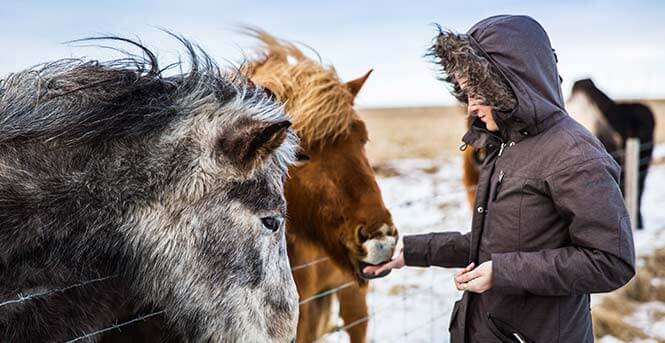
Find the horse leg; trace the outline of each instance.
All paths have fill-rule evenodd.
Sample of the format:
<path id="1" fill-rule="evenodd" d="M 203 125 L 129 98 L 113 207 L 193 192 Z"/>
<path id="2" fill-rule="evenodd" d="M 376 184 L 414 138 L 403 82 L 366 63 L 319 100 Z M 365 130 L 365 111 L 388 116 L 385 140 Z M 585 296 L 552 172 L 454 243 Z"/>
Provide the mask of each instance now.
<path id="1" fill-rule="evenodd" d="M 653 140 L 646 139 L 642 144 L 647 144 L 651 146 L 641 151 L 639 156 L 640 164 L 639 168 L 638 189 L 638 203 L 637 226 L 638 230 L 643 228 L 643 221 L 641 209 L 642 199 L 645 183 L 649 168 L 651 163 L 653 150 Z"/>
<path id="2" fill-rule="evenodd" d="M 331 315 L 332 299 L 332 295 L 319 299 L 318 304 L 317 312 L 314 316 L 313 321 L 315 322 L 316 332 L 315 336 L 317 339 L 322 337 L 326 334 L 331 331 Z"/>
<path id="3" fill-rule="evenodd" d="M 297 330 L 297 343 L 310 343 L 316 340 L 318 337 L 320 329 L 320 315 L 322 304 L 325 300 L 325 298 L 321 298 L 309 302 L 300 306 L 300 312 Z"/>
<path id="4" fill-rule="evenodd" d="M 355 283 L 353 286 L 343 289 L 338 292 L 338 296 L 340 304 L 340 315 L 344 321 L 344 325 L 353 325 L 345 330 L 349 335 L 351 343 L 362 343 L 366 342 L 366 336 L 368 324 L 368 309 L 366 299 L 368 289 L 368 285 L 361 286 Z"/>

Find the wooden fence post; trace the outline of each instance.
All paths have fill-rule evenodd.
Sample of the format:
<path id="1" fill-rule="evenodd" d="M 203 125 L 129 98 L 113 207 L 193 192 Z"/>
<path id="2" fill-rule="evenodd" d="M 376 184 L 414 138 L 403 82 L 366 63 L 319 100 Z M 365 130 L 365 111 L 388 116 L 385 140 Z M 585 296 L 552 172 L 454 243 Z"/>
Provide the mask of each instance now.
<path id="1" fill-rule="evenodd" d="M 634 231 L 637 227 L 638 201 L 638 186 L 640 154 L 640 143 L 639 138 L 628 138 L 625 145 L 624 166 L 624 201 L 630 217 L 631 223 L 631 227 Z"/>

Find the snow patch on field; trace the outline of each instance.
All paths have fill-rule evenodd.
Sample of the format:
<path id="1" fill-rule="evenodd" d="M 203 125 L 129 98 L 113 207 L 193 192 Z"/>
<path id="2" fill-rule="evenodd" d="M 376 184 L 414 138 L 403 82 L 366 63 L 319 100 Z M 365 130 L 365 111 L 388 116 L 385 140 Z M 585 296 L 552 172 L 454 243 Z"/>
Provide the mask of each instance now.
<path id="1" fill-rule="evenodd" d="M 368 297 L 370 312 L 368 342 L 449 342 L 448 326 L 453 303 L 462 296 L 454 287 L 452 279 L 456 269 L 434 268 L 406 268 L 393 271 L 389 276 L 371 282 L 371 291 Z M 380 167 L 388 176 L 379 176 L 378 181 L 387 205 L 402 236 L 435 231 L 453 231 L 468 232 L 471 221 L 471 212 L 467 204 L 465 191 L 461 181 L 461 157 L 436 159 L 409 159 L 393 161 Z M 646 183 L 646 190 L 643 201 L 643 211 L 646 229 L 635 233 L 637 255 L 644 256 L 665 245 L 665 164 L 661 163 L 652 167 Z M 659 311 L 665 309 L 665 304 L 655 302 L 640 304 L 635 312 L 626 319 L 652 336 L 665 339 L 665 318 L 657 319 Z M 322 342 L 349 342 L 346 333 L 338 332 L 326 336 Z M 665 146 L 656 146 L 654 160 L 665 158 Z M 612 337 L 605 337 L 599 341 L 605 343 L 623 342 Z M 601 296 L 593 296 L 593 302 L 597 301 Z M 336 324 L 344 326 L 340 319 Z M 645 340 L 641 342 L 656 342 L 653 340 Z"/>

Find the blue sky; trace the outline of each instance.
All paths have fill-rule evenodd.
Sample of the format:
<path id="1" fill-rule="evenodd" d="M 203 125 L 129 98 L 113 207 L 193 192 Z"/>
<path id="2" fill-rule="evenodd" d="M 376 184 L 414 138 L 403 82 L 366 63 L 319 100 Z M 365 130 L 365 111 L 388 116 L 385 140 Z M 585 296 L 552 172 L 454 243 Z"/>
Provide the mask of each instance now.
<path id="1" fill-rule="evenodd" d="M 404 106 L 450 104 L 455 102 L 440 82 L 435 79 L 434 67 L 422 55 L 434 36 L 434 23 L 462 32 L 484 17 L 505 13 L 530 15 L 540 21 L 548 32 L 559 57 L 560 72 L 564 78 L 564 92 L 576 78 L 591 77 L 612 96 L 620 98 L 651 97 L 665 98 L 665 1 L 465 1 L 341 1 L 331 2 L 309 1 L 132 1 L 118 0 L 107 2 L 64 1 L 4 1 L 0 15 L 0 75 L 56 58 L 86 56 L 92 58 L 109 58 L 108 52 L 96 49 L 69 46 L 61 42 L 108 33 L 139 38 L 156 52 L 166 64 L 177 59 L 179 48 L 172 39 L 156 28 L 162 27 L 184 35 L 201 45 L 223 65 L 240 61 L 243 55 L 252 51 L 253 43 L 233 30 L 239 24 L 255 25 L 281 37 L 302 42 L 316 49 L 326 64 L 333 64 L 343 80 L 359 76 L 371 68 L 376 69 L 357 101 L 359 106 Z"/>

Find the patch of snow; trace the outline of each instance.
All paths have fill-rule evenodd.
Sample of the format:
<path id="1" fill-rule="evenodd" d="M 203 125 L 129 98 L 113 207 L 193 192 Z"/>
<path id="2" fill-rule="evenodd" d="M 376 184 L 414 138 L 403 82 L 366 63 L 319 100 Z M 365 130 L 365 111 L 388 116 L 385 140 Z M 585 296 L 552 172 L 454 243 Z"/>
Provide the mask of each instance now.
<path id="1" fill-rule="evenodd" d="M 600 343 L 621 343 L 624 342 L 612 336 L 609 336 L 609 335 L 602 338 L 597 342 Z"/>
<path id="2" fill-rule="evenodd" d="M 638 305 L 634 312 L 629 315 L 626 321 L 641 329 L 650 336 L 661 340 L 665 339 L 665 303 L 659 302 L 649 302 Z"/>
<path id="3" fill-rule="evenodd" d="M 393 270 L 389 276 L 370 282 L 371 290 L 368 296 L 370 311 L 368 342 L 449 342 L 448 326 L 453 303 L 462 296 L 453 286 L 453 277 L 457 269 L 408 267 L 400 270 Z M 471 213 L 467 203 L 465 191 L 461 181 L 461 157 L 431 160 L 425 159 L 392 160 L 386 167 L 396 172 L 396 176 L 377 178 L 387 206 L 390 209 L 401 236 L 436 231 L 455 231 L 466 232 L 470 229 Z M 647 180 L 642 208 L 646 229 L 634 233 L 638 256 L 644 256 L 665 245 L 665 191 L 665 164 L 652 166 Z M 640 308 L 629 320 L 641 328 L 648 328 L 647 332 L 657 332 L 656 337 L 665 338 L 665 320 L 654 324 L 649 315 L 658 305 L 645 305 L 644 309 Z M 322 342 L 349 342 L 348 335 L 342 331 L 325 336 Z M 654 158 L 665 156 L 665 144 L 655 147 Z M 605 343 L 622 342 L 614 337 L 605 337 L 599 341 Z M 596 301 L 600 296 L 594 294 L 592 301 Z M 339 325 L 345 324 L 338 320 Z"/>

